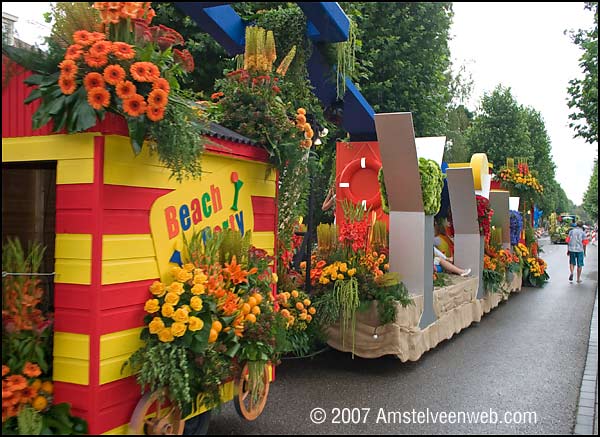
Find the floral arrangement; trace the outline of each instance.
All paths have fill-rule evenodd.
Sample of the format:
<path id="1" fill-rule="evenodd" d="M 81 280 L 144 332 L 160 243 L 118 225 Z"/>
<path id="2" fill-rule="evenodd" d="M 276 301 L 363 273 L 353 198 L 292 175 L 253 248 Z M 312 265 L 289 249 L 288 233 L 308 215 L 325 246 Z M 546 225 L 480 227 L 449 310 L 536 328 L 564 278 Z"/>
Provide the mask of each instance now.
<path id="1" fill-rule="evenodd" d="M 477 216 L 478 218 L 480 235 L 484 236 L 486 241 L 488 241 L 490 237 L 490 226 L 491 218 L 493 215 L 493 211 L 490 206 L 489 200 L 482 196 L 476 194 L 477 208 Z"/>
<path id="2" fill-rule="evenodd" d="M 306 356 L 314 346 L 313 342 L 319 337 L 318 331 L 315 331 L 315 324 L 311 323 L 316 316 L 317 312 L 310 298 L 305 292 L 293 289 L 291 292 L 282 292 L 277 295 L 277 301 L 279 305 L 280 314 L 287 320 L 287 330 L 290 352 L 297 356 Z"/>
<path id="3" fill-rule="evenodd" d="M 485 290 L 491 293 L 502 292 L 502 287 L 505 277 L 502 264 L 495 258 L 485 254 L 484 257 L 483 273 L 482 276 L 483 281 Z"/>
<path id="4" fill-rule="evenodd" d="M 81 29 L 59 38 L 72 43 L 67 47 L 52 45 L 62 58 L 57 71 L 39 71 L 26 80 L 27 84 L 36 87 L 24 102 L 28 103 L 39 99 L 41 103 L 33 118 L 33 128 L 38 128 L 52 121 L 54 131 L 81 132 L 91 128 L 109 112 L 124 117 L 127 122 L 133 151 L 138 154 L 147 140 L 151 151 L 158 152 L 159 159 L 172 170 L 173 175 L 180 181 L 186 176 L 200 176 L 199 157 L 204 148 L 203 125 L 197 116 L 191 99 L 179 87 L 179 80 L 194 69 L 194 62 L 188 50 L 176 48 L 183 46 L 184 40 L 178 32 L 165 26 L 149 26 L 155 14 L 149 2 L 96 2 L 92 5 L 98 12 L 96 21 L 91 29 Z"/>
<path id="5" fill-rule="evenodd" d="M 433 160 L 423 158 L 419 158 L 419 170 L 421 182 L 421 187 L 424 211 L 426 215 L 435 215 L 438 213 L 441 206 L 441 196 L 445 176 L 442 172 L 439 165 Z"/>
<path id="6" fill-rule="evenodd" d="M 544 260 L 538 257 L 531 256 L 525 258 L 524 266 L 523 271 L 523 279 L 533 286 L 536 287 L 542 287 L 549 278 L 549 276 L 546 270 L 547 264 Z"/>
<path id="7" fill-rule="evenodd" d="M 69 404 L 53 404 L 53 395 L 54 389 L 51 377 L 51 352 L 52 318 L 40 310 L 39 306 L 44 295 L 44 291 L 34 273 L 38 271 L 45 250 L 40 244 L 32 244 L 25 252 L 18 240 L 9 239 L 3 248 L 3 272 L 16 272 L 25 274 L 14 276 L 10 274 L 3 278 L 2 321 L 2 433 L 35 435 L 42 434 L 83 434 L 87 432 L 87 424 L 84 420 L 71 416 Z"/>
<path id="8" fill-rule="evenodd" d="M 528 194 L 530 195 L 543 193 L 543 187 L 534 175 L 530 170 L 528 165 L 525 161 L 518 164 L 516 169 L 512 166 L 506 166 L 500 169 L 500 171 L 496 178 L 496 179 L 500 181 L 503 187 L 510 189 L 515 194 Z"/>
<path id="9" fill-rule="evenodd" d="M 521 214 L 519 211 L 511 210 L 510 213 L 510 237 L 511 245 L 516 245 L 520 242 L 521 232 L 523 228 L 523 219 Z"/>
<path id="10" fill-rule="evenodd" d="M 186 263 L 171 270 L 172 281 L 168 283 L 156 281 L 150 287 L 151 298 L 146 301 L 144 308 L 147 314 L 141 337 L 146 344 L 130 357 L 129 364 L 138 371 L 137 379 L 141 386 L 154 390 L 168 387 L 169 397 L 187 415 L 200 400 L 209 408 L 220 403 L 219 385 L 224 381 L 233 377 L 240 363 L 247 362 L 258 368 L 254 373 L 259 375 L 268 362 L 275 364 L 282 346 L 286 344 L 285 328 L 291 321 L 274 309 L 272 289 L 275 279 L 270 266 L 273 260 L 264 250 L 250 246 L 251 233 L 247 232 L 243 239 L 238 232 L 228 230 L 211 235 L 204 244 L 201 233 L 194 234 L 186 244 Z"/>
<path id="11" fill-rule="evenodd" d="M 498 253 L 499 261 L 504 265 L 507 272 L 511 272 L 515 273 L 520 271 L 521 267 L 520 264 L 520 260 L 518 256 L 514 254 L 509 250 L 505 249 L 501 249 Z"/>

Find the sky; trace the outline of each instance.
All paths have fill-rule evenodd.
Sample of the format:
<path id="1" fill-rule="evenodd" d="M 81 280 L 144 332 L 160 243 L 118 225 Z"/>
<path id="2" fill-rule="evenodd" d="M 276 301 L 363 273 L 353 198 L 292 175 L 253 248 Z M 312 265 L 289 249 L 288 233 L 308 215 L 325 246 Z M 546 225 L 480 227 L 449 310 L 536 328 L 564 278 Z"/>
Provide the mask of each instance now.
<path id="1" fill-rule="evenodd" d="M 565 30 L 590 29 L 593 24 L 593 13 L 584 9 L 584 2 L 544 3 L 468 3 L 458 2 L 453 4 L 454 16 L 451 31 L 450 48 L 454 66 L 464 65 L 474 81 L 474 90 L 467 105 L 472 111 L 477 108 L 484 93 L 491 93 L 498 83 L 511 88 L 512 94 L 520 104 L 533 107 L 542 114 L 552 145 L 552 154 L 556 167 L 556 179 L 571 200 L 578 205 L 582 203 L 582 199 L 592 173 L 594 159 L 597 155 L 597 145 L 591 145 L 579 138 L 574 139 L 574 130 L 569 127 L 567 99 L 568 80 L 583 76 L 578 62 L 582 52 L 564 32 Z M 43 19 L 43 13 L 50 11 L 50 3 L 30 3 L 2 2 L 2 10 L 20 18 L 15 27 L 19 38 L 31 44 L 43 42 L 43 37 L 49 34 L 50 29 Z M 498 166 L 503 163 L 492 163 Z"/>

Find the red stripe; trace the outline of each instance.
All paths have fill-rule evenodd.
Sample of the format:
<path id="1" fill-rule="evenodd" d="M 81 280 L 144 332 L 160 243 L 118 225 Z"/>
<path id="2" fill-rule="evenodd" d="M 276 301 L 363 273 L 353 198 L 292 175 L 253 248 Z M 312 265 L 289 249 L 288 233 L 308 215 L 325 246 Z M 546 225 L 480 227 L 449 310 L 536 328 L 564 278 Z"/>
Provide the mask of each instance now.
<path id="1" fill-rule="evenodd" d="M 56 404 L 66 402 L 70 403 L 74 411 L 76 409 L 82 412 L 88 411 L 90 400 L 92 394 L 88 386 L 62 382 L 54 382 L 54 403 Z"/>
<path id="2" fill-rule="evenodd" d="M 159 198 L 173 191 L 172 189 L 144 188 L 115 185 L 103 185 L 104 197 L 104 202 L 103 207 L 107 210 L 142 210 L 149 211 L 153 203 Z"/>
<path id="3" fill-rule="evenodd" d="M 256 161 L 265 162 L 269 162 L 269 156 L 267 151 L 260 147 L 247 145 L 209 136 L 209 141 L 219 145 L 222 147 L 207 145 L 205 150 L 215 154 L 236 157 Z"/>
<path id="4" fill-rule="evenodd" d="M 263 231 L 274 231 L 276 227 L 276 199 L 272 197 L 255 196 L 251 196 L 252 205 L 254 216 L 254 231 L 258 232 Z"/>
<path id="5" fill-rule="evenodd" d="M 134 328 L 142 327 L 144 324 L 143 319 L 146 314 L 143 308 L 145 303 L 151 296 L 148 289 L 154 280 L 148 281 L 139 281 L 122 284 L 113 284 L 102 287 L 102 294 L 100 306 L 101 311 L 100 315 L 101 321 L 101 334 L 112 333 Z"/>
<path id="6" fill-rule="evenodd" d="M 126 378 L 108 383 L 101 386 L 98 392 L 98 405 L 100 410 L 98 415 L 101 426 L 96 433 L 102 433 L 123 425 L 128 423 L 135 408 L 141 396 L 141 389 L 133 375 Z"/>
<path id="7" fill-rule="evenodd" d="M 76 310 L 65 308 L 57 308 L 55 310 L 55 323 L 54 327 L 56 331 L 80 334 L 91 335 L 92 329 L 92 320 L 90 315 L 90 311 Z"/>

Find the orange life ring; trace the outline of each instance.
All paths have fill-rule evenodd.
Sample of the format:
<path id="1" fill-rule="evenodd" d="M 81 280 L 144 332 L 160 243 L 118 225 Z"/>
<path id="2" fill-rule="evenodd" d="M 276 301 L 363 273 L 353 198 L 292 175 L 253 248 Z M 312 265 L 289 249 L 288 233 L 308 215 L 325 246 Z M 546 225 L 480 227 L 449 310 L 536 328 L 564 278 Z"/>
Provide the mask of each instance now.
<path id="1" fill-rule="evenodd" d="M 371 157 L 363 157 L 361 158 L 357 158 L 346 165 L 340 174 L 339 179 L 339 187 L 345 195 L 348 198 L 355 204 L 361 204 L 363 200 L 366 200 L 366 208 L 368 209 L 375 210 L 381 206 L 381 195 L 379 189 L 370 199 L 364 199 L 364 196 L 361 196 L 353 192 L 350 182 L 356 172 L 366 168 L 373 170 L 376 175 L 381 167 L 380 162 Z"/>

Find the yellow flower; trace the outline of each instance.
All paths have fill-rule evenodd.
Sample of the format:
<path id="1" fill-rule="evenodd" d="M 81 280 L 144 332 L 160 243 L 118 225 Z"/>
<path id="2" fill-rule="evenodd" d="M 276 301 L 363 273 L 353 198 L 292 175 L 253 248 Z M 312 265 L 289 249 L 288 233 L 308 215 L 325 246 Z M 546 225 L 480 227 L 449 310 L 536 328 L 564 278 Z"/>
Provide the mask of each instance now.
<path id="1" fill-rule="evenodd" d="M 194 264 L 190 263 L 186 263 L 183 267 L 184 270 L 191 273 L 192 272 L 193 272 L 195 268 Z"/>
<path id="2" fill-rule="evenodd" d="M 195 274 L 193 278 L 193 283 L 196 284 L 204 284 L 208 278 L 207 277 L 207 276 L 200 272 L 199 274 Z"/>
<path id="3" fill-rule="evenodd" d="M 152 321 L 149 324 L 149 332 L 152 334 L 157 334 L 162 330 L 166 327 L 165 326 L 163 320 L 159 317 L 154 317 Z"/>
<path id="4" fill-rule="evenodd" d="M 183 285 L 181 282 L 174 282 L 168 286 L 167 289 L 169 292 L 173 292 L 179 295 L 183 294 L 184 290 Z"/>
<path id="5" fill-rule="evenodd" d="M 339 269 L 342 273 L 347 272 L 348 268 L 347 267 L 347 263 L 342 263 L 339 268 Z"/>
<path id="6" fill-rule="evenodd" d="M 190 301 L 190 306 L 193 310 L 198 311 L 200 311 L 201 310 L 203 306 L 203 302 L 201 298 L 197 296 L 193 296 Z"/>
<path id="7" fill-rule="evenodd" d="M 146 301 L 144 308 L 145 311 L 151 314 L 157 312 L 160 308 L 158 299 L 150 299 Z"/>
<path id="8" fill-rule="evenodd" d="M 344 279 L 344 275 L 342 274 L 338 274 L 337 277 L 337 279 L 342 280 Z"/>
<path id="9" fill-rule="evenodd" d="M 171 342 L 175 339 L 170 328 L 164 328 L 158 333 L 158 337 L 161 342 Z"/>
<path id="10" fill-rule="evenodd" d="M 162 307 L 161 314 L 165 317 L 171 317 L 174 313 L 174 309 L 173 305 L 169 304 L 164 304 Z"/>
<path id="11" fill-rule="evenodd" d="M 324 277 L 321 277 L 319 281 L 321 284 L 325 285 L 329 283 L 330 282 L 328 278 Z"/>
<path id="12" fill-rule="evenodd" d="M 188 329 L 193 332 L 196 331 L 200 330 L 203 328 L 204 324 L 203 320 L 197 317 L 191 316 L 189 319 L 189 324 Z"/>
<path id="13" fill-rule="evenodd" d="M 351 268 L 353 269 L 349 269 L 347 273 L 349 277 L 353 277 L 356 273 L 356 268 Z"/>
<path id="14" fill-rule="evenodd" d="M 171 332 L 174 337 L 182 337 L 185 333 L 187 329 L 185 323 L 179 322 L 175 322 L 171 327 Z"/>
<path id="15" fill-rule="evenodd" d="M 194 285 L 191 290 L 192 294 L 197 295 L 201 295 L 205 293 L 205 289 L 204 285 L 198 283 Z"/>
<path id="16" fill-rule="evenodd" d="M 277 283 L 278 281 L 278 275 L 276 273 L 272 273 L 272 279 L 274 283 Z"/>
<path id="17" fill-rule="evenodd" d="M 171 268 L 170 271 L 171 276 L 175 278 L 179 275 L 179 272 L 183 269 L 179 268 L 181 267 L 175 266 Z"/>
<path id="18" fill-rule="evenodd" d="M 192 279 L 193 275 L 189 272 L 181 268 L 176 277 L 177 281 L 184 282 L 188 281 L 188 280 Z"/>
<path id="19" fill-rule="evenodd" d="M 165 298 L 165 302 L 174 306 L 178 304 L 180 298 L 179 295 L 173 292 L 170 292 L 166 294 Z"/>
<path id="20" fill-rule="evenodd" d="M 166 292 L 166 288 L 164 284 L 163 283 L 158 281 L 154 281 L 152 285 L 150 287 L 150 292 L 154 295 L 158 297 L 162 297 Z"/>
<path id="21" fill-rule="evenodd" d="M 189 318 L 187 309 L 182 308 L 178 308 L 173 314 L 171 318 L 177 322 L 188 322 Z"/>
<path id="22" fill-rule="evenodd" d="M 295 298 L 296 298 L 300 295 L 299 294 L 297 290 L 293 290 L 291 293 L 291 296 Z"/>

